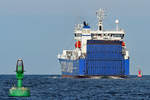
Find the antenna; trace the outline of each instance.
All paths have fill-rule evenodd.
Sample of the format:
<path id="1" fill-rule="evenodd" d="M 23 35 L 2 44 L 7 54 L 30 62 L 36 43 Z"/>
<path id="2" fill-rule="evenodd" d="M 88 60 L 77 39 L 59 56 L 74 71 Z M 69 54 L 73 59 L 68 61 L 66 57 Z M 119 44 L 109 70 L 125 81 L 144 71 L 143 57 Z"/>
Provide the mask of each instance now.
<path id="1" fill-rule="evenodd" d="M 102 31 L 103 29 L 102 20 L 103 20 L 105 15 L 104 14 L 104 9 L 99 9 L 99 11 L 98 9 L 96 13 L 98 20 L 98 30 Z"/>
<path id="2" fill-rule="evenodd" d="M 98 21 L 102 21 L 103 20 L 105 15 L 104 14 L 104 9 L 99 9 L 100 10 L 97 10 L 96 14 L 98 19 L 100 20 Z"/>
<path id="3" fill-rule="evenodd" d="M 119 31 L 119 20 L 117 19 L 115 20 L 116 26 L 116 31 Z"/>
<path id="4" fill-rule="evenodd" d="M 75 26 L 75 30 L 81 30 L 83 26 L 82 24 L 76 24 Z"/>

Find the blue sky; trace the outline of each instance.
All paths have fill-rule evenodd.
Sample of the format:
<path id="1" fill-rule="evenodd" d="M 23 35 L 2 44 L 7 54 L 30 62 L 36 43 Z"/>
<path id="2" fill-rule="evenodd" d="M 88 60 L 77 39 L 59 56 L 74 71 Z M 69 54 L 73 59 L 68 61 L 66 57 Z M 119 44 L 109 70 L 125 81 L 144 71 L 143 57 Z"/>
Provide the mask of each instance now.
<path id="1" fill-rule="evenodd" d="M 63 49 L 70 49 L 74 46 L 73 33 L 73 29 L 75 24 L 79 23 L 79 21 L 87 20 L 90 25 L 96 25 L 96 21 L 97 21 L 95 13 L 97 9 L 102 8 L 106 9 L 106 15 L 104 22 L 104 28 L 107 29 L 114 28 L 115 26 L 114 22 L 117 17 L 120 21 L 119 27 L 125 29 L 126 35 L 125 42 L 126 40 L 127 47 L 130 53 L 131 64 L 130 69 L 130 74 L 137 74 L 138 67 L 140 67 L 144 74 L 150 74 L 149 62 L 150 54 L 149 40 L 150 34 L 148 30 L 150 22 L 150 13 L 148 12 L 150 8 L 150 1 L 146 0 L 139 0 L 141 1 L 133 0 L 23 0 L 1 0 L 0 3 L 0 65 L 0 74 L 13 74 L 15 69 L 16 62 L 18 58 L 23 58 L 25 67 L 26 74 L 61 74 L 60 66 L 57 59 L 57 54 L 62 52 Z"/>

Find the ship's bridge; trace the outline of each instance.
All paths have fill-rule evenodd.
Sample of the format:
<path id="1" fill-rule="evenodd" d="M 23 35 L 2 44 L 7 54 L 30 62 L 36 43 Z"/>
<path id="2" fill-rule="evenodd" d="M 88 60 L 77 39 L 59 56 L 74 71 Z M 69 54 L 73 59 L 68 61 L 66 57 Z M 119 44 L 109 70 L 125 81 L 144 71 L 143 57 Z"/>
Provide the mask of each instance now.
<path id="1" fill-rule="evenodd" d="M 124 31 L 124 30 L 119 28 L 119 21 L 117 18 L 115 22 L 116 26 L 116 29 L 115 30 L 107 31 L 109 30 L 104 30 L 103 25 L 104 14 L 104 10 L 102 9 L 101 9 L 96 12 L 98 20 L 98 24 L 97 28 L 98 26 L 97 30 L 91 30 L 90 26 L 84 21 L 83 24 L 78 24 L 75 26 L 74 35 L 75 36 L 74 39 L 78 41 L 78 40 L 81 41 L 83 40 L 81 39 L 83 39 L 90 40 L 88 39 L 95 40 L 120 40 L 122 41 L 124 37 L 125 32 Z"/>
<path id="2" fill-rule="evenodd" d="M 94 31 L 89 28 L 87 29 L 81 28 L 83 29 L 78 30 L 80 29 L 75 29 L 74 34 L 75 37 L 73 38 L 76 40 L 80 40 L 81 41 L 83 35 L 84 37 L 87 36 L 87 37 L 91 36 L 91 39 L 94 40 L 123 40 L 125 32 L 123 32 L 125 31 L 121 29 L 117 30 L 108 31 L 102 30 L 103 31 L 98 30 Z M 85 35 L 86 34 L 88 35 Z"/>

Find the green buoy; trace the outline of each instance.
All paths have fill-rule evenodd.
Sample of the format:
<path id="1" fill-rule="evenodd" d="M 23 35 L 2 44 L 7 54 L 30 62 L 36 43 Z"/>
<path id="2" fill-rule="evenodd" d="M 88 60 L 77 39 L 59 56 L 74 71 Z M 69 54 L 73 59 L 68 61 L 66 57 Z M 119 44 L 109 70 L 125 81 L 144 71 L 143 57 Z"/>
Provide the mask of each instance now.
<path id="1" fill-rule="evenodd" d="M 22 87 L 22 82 L 24 75 L 24 69 L 23 60 L 22 59 L 18 59 L 16 67 L 16 75 L 18 83 L 17 82 L 17 87 L 12 87 L 9 91 L 9 96 L 25 97 L 31 96 L 30 95 L 30 90 L 28 88 Z"/>

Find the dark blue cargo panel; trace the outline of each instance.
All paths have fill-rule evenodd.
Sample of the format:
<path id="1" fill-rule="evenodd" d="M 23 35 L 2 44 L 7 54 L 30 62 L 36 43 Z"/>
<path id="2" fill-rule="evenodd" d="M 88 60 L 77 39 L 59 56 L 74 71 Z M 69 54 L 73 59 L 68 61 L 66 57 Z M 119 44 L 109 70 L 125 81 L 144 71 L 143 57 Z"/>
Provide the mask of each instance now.
<path id="1" fill-rule="evenodd" d="M 122 49 L 122 45 L 120 44 L 123 42 L 117 41 L 110 41 L 94 40 L 88 40 L 87 43 L 87 59 L 111 59 L 109 60 L 114 59 L 119 59 L 117 60 L 123 59 Z"/>
<path id="2" fill-rule="evenodd" d="M 123 63 L 125 62 L 122 60 L 107 60 L 93 59 L 89 59 L 91 60 L 87 60 L 86 63 L 87 68 L 86 66 L 87 70 L 86 68 L 86 74 L 89 75 L 124 75 L 125 71 L 125 68 Z"/>
<path id="3" fill-rule="evenodd" d="M 124 60 L 124 57 L 122 53 L 122 42 L 120 41 L 112 41 L 96 40 L 88 40 L 87 43 L 87 49 L 86 66 L 86 74 L 89 75 L 126 75 L 124 74 L 128 75 L 128 72 L 125 72 L 129 69 L 125 66 L 128 66 L 128 62 Z"/>

